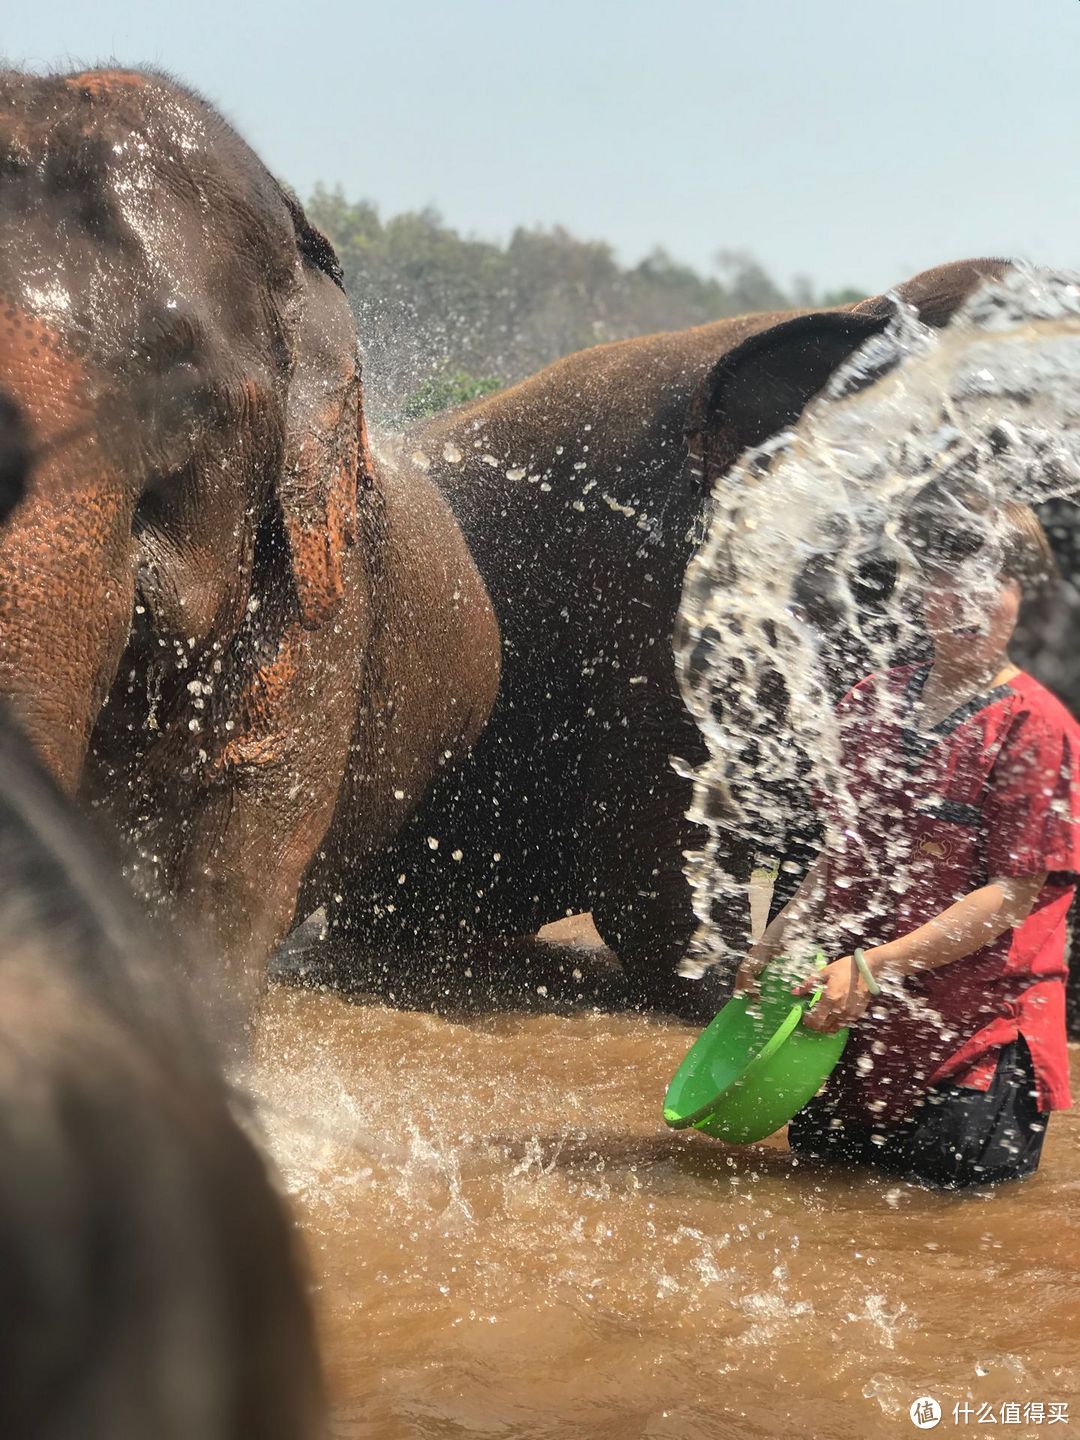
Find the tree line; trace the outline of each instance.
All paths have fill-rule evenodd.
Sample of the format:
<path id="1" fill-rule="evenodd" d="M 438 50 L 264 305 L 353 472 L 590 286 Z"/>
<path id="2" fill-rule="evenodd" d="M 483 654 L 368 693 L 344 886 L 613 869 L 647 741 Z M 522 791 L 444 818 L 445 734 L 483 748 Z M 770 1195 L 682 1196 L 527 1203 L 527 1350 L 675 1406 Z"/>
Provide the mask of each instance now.
<path id="1" fill-rule="evenodd" d="M 506 245 L 462 236 L 431 209 L 383 218 L 371 201 L 348 201 L 342 189 L 319 186 L 307 205 L 309 216 L 332 239 L 341 261 L 364 345 L 366 398 L 375 421 L 390 425 L 464 401 L 522 378 L 563 355 L 594 344 L 661 330 L 682 328 L 754 310 L 843 303 L 863 296 L 855 288 L 817 294 L 807 279 L 798 277 L 785 291 L 747 251 L 718 249 L 712 274 L 703 275 L 658 247 L 635 266 L 622 267 L 608 243 L 577 238 L 564 229 L 516 228 Z"/>

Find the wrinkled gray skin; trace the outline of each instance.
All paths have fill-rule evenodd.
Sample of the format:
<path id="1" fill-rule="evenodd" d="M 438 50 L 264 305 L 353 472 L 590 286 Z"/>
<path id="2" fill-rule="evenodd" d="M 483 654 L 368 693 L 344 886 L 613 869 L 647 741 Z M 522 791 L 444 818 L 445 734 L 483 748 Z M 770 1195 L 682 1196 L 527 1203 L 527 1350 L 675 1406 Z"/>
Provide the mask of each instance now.
<path id="1" fill-rule="evenodd" d="M 119 865 L 43 768 L 5 706 L 0 706 L 0 1272 L 0 1434 L 26 1440 L 193 1440 L 313 1440 L 323 1432 L 322 1386 L 305 1276 L 288 1212 L 258 1151 L 232 1116 L 233 1097 L 195 1020 L 176 955 L 150 927 L 118 879 Z M 0 397 L 0 525 L 20 499 L 31 454 L 16 412 Z"/>
<path id="2" fill-rule="evenodd" d="M 465 767 L 435 785 L 397 843 L 371 864 L 340 868 L 329 920 L 348 942 L 328 976 L 346 986 L 356 978 L 349 949 L 387 955 L 390 991 L 442 953 L 459 976 L 510 937 L 527 935 L 564 914 L 590 909 L 601 935 L 616 950 L 636 1002 L 700 1018 L 711 1016 L 728 993 L 730 977 L 713 971 L 699 982 L 677 974 L 694 926 L 682 855 L 700 840 L 685 816 L 692 788 L 670 765 L 672 755 L 698 764 L 703 746 L 678 693 L 671 645 L 686 564 L 701 538 L 700 521 L 711 481 L 745 450 L 790 424 L 843 360 L 889 319 L 891 302 L 879 296 L 843 312 L 756 315 L 600 347 L 570 356 L 511 389 L 430 422 L 408 438 L 408 447 L 450 500 L 494 603 L 503 636 L 503 681 L 492 719 Z M 899 288 L 929 324 L 943 325 L 983 277 L 1001 272 L 1002 262 L 972 260 L 927 271 Z M 828 623 L 828 576 L 808 577 L 807 603 Z M 838 682 L 858 675 L 860 660 L 839 639 L 832 659 Z M 748 917 L 742 903 L 718 918 L 733 944 L 744 940 Z M 732 842 L 731 869 L 748 880 L 752 847 Z M 872 601 L 875 576 L 864 577 Z"/>

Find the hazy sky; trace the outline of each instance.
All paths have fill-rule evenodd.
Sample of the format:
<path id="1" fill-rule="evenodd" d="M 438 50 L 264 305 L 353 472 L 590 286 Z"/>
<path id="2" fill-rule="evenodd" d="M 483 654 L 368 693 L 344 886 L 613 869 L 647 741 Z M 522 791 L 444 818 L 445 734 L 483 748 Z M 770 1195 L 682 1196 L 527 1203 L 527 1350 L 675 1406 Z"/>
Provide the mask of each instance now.
<path id="1" fill-rule="evenodd" d="M 0 20 L 0 50 L 8 61 L 39 67 L 108 60 L 164 66 L 215 101 L 281 176 L 305 196 L 318 179 L 377 202 L 385 213 L 432 204 L 462 231 L 502 239 L 519 223 L 563 224 L 582 237 L 609 239 L 624 260 L 635 260 L 656 244 L 703 268 L 718 248 L 749 248 L 783 283 L 802 272 L 824 285 L 855 284 L 874 291 L 936 261 L 974 254 L 1020 255 L 1055 264 L 1080 264 L 1080 0 L 497 0 L 323 0 L 322 4 L 232 0 L 51 0 L 10 2 Z"/>

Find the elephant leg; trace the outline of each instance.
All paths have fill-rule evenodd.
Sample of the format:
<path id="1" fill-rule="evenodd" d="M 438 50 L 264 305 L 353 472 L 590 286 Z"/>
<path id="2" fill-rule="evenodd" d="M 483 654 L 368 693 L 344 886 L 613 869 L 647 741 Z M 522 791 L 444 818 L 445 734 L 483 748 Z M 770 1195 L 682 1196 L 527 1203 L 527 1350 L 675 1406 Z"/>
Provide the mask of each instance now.
<path id="1" fill-rule="evenodd" d="M 527 808 L 517 802 L 526 791 L 516 772 L 508 776 L 495 768 L 486 736 L 460 767 L 441 770 L 411 816 L 377 848 L 370 841 L 371 816 L 383 803 L 356 788 L 348 790 L 302 889 L 299 918 L 323 906 L 327 917 L 326 963 L 312 951 L 305 963 L 326 972 L 326 984 L 349 988 L 350 954 L 380 958 L 386 974 L 411 972 L 443 954 L 464 957 L 496 954 L 569 910 L 588 910 L 588 897 L 576 892 L 571 882 L 572 846 L 533 800 Z M 571 827 L 560 817 L 561 832 Z"/>
<path id="2" fill-rule="evenodd" d="M 679 974 L 680 963 L 686 958 L 697 923 L 692 906 L 690 888 L 679 866 L 670 861 L 665 867 L 625 865 L 619 874 L 611 876 L 593 907 L 593 921 L 604 940 L 614 950 L 628 978 L 632 993 L 640 1006 L 677 1015 L 683 1019 L 707 1023 L 731 996 L 732 973 L 713 966 L 699 979 Z"/>
<path id="3" fill-rule="evenodd" d="M 602 867 L 595 876 L 594 922 L 604 941 L 613 948 L 630 979 L 640 1004 L 697 1021 L 708 1021 L 730 997 L 734 967 L 712 966 L 698 979 L 680 974 L 680 965 L 689 955 L 697 924 L 690 885 L 684 873 L 684 852 L 700 848 L 704 832 L 684 818 L 690 799 L 685 783 L 660 771 L 645 802 L 621 805 L 601 839 Z M 714 899 L 712 920 L 717 932 L 725 936 L 736 954 L 744 950 L 749 938 L 748 870 L 740 854 L 730 888 Z"/>
<path id="4" fill-rule="evenodd" d="M 353 937 L 328 930 L 325 912 L 321 911 L 298 926 L 274 955 L 269 973 L 274 981 L 306 988 L 327 988 L 356 997 L 368 996 L 400 1008 L 419 1009 L 453 1015 L 504 1012 L 572 1013 L 582 1009 L 625 1010 L 634 1005 L 630 985 L 615 956 L 606 948 L 532 936 L 462 936 L 461 931 L 432 934 L 423 948 L 379 950 Z"/>

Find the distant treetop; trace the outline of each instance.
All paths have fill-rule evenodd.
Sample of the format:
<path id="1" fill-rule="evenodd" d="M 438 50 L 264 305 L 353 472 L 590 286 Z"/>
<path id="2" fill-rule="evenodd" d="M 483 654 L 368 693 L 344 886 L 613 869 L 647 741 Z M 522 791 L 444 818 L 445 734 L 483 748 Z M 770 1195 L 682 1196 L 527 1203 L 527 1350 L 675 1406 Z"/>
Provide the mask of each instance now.
<path id="1" fill-rule="evenodd" d="M 804 277 L 783 291 L 747 251 L 718 248 L 714 274 L 702 275 L 658 247 L 636 265 L 622 268 L 606 242 L 580 240 L 561 227 L 546 230 L 518 227 L 505 246 L 460 235 L 431 209 L 381 219 L 372 202 L 347 200 L 342 190 L 318 186 L 307 207 L 310 220 L 329 235 L 338 252 L 358 321 L 364 353 L 366 394 L 375 421 L 390 424 L 466 401 L 522 378 L 563 355 L 594 344 L 660 330 L 682 328 L 753 310 L 843 304 L 863 296 L 854 288 L 818 296 Z"/>

